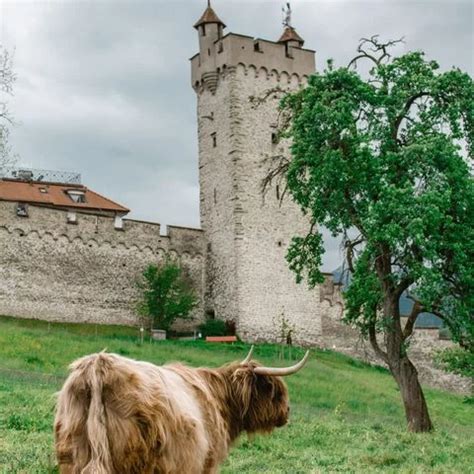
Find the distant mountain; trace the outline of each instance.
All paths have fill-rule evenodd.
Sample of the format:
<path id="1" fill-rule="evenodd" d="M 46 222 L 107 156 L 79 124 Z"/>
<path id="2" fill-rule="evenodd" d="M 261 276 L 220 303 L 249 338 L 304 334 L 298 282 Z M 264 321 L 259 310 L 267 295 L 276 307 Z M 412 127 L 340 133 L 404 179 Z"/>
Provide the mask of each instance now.
<path id="1" fill-rule="evenodd" d="M 416 321 L 415 326 L 417 328 L 439 328 L 443 327 L 443 323 L 441 319 L 435 315 L 430 313 L 420 313 Z M 350 276 L 348 272 L 343 272 L 342 267 L 339 267 L 332 272 L 335 283 L 342 283 L 343 290 L 347 287 L 350 281 Z M 413 301 L 409 299 L 405 292 L 400 299 L 400 310 L 402 317 L 407 317 L 411 312 L 413 305 Z"/>

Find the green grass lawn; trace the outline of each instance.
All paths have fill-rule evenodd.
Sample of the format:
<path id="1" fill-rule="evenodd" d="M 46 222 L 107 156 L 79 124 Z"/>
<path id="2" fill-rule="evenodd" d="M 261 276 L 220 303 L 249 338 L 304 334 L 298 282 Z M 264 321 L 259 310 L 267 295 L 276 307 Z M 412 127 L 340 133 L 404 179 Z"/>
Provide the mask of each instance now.
<path id="1" fill-rule="evenodd" d="M 291 423 L 269 435 L 249 440 L 244 436 L 233 450 L 221 472 L 228 473 L 285 473 L 360 472 L 463 473 L 474 472 L 474 407 L 461 397 L 449 393 L 426 389 L 425 393 L 436 429 L 433 434 L 416 435 L 407 433 L 399 393 L 390 375 L 382 369 L 373 368 L 333 352 L 313 351 L 308 367 L 288 380 L 292 409 Z M 136 329 L 106 326 L 51 324 L 0 317 L 0 473 L 31 473 L 54 472 L 52 425 L 54 406 L 54 394 L 60 387 L 67 372 L 67 365 L 77 357 L 104 349 L 134 358 L 147 360 L 158 364 L 178 360 L 194 366 L 204 365 L 216 366 L 245 356 L 249 347 L 242 344 L 228 346 L 198 342 L 146 342 L 141 346 Z M 282 365 L 302 355 L 302 351 L 293 348 L 292 354 L 282 354 L 280 347 L 269 345 L 256 346 L 255 356 L 267 365 Z"/>

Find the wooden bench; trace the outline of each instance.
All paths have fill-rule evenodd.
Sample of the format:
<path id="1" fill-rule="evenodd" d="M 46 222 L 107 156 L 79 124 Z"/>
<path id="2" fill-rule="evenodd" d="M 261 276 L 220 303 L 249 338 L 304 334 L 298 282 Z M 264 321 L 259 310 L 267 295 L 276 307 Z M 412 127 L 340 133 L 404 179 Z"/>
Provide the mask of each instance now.
<path id="1" fill-rule="evenodd" d="M 231 342 L 235 342 L 237 341 L 237 337 L 235 336 L 207 336 L 206 338 L 206 342 L 224 342 L 228 343 Z"/>

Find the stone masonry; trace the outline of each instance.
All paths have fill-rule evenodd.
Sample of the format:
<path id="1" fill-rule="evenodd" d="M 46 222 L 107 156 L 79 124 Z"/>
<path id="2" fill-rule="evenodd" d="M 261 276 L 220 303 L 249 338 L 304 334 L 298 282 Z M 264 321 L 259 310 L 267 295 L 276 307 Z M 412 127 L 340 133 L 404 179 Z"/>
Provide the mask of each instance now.
<path id="1" fill-rule="evenodd" d="M 109 324 L 138 324 L 136 306 L 138 295 L 136 284 L 147 264 L 160 262 L 167 253 L 181 261 L 185 271 L 189 274 L 201 302 L 194 312 L 197 322 L 201 321 L 204 273 L 202 231 L 195 229 L 168 227 L 168 235 L 160 235 L 160 224 L 125 220 L 123 230 L 115 230 L 113 217 L 85 214 L 79 214 L 76 225 L 67 224 L 67 212 L 43 207 L 29 206 L 29 218 L 17 217 L 15 203 L 0 201 L 0 314 L 57 321 L 102 323 Z"/>

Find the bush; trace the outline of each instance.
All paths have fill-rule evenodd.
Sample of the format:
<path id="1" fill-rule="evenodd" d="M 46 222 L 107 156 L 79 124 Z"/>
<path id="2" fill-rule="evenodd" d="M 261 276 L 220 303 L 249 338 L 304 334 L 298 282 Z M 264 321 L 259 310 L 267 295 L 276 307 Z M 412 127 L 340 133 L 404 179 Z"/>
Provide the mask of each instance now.
<path id="1" fill-rule="evenodd" d="M 204 323 L 198 326 L 198 328 L 201 333 L 203 337 L 212 336 L 223 336 L 230 335 L 228 325 L 225 321 L 216 319 L 209 319 Z"/>
<path id="2" fill-rule="evenodd" d="M 179 264 L 167 258 L 162 264 L 158 265 L 150 264 L 143 273 L 142 280 L 137 284 L 142 292 L 142 297 L 138 307 L 138 310 L 140 314 L 150 319 L 150 329 L 156 329 L 169 330 L 173 323 L 178 319 L 190 319 L 189 313 L 197 303 L 197 299 L 190 283 L 183 273 L 182 269 Z"/>
<path id="3" fill-rule="evenodd" d="M 474 377 L 474 352 L 456 347 L 454 348 L 450 348 L 437 353 L 435 359 L 438 365 L 446 371 L 470 378 Z"/>

